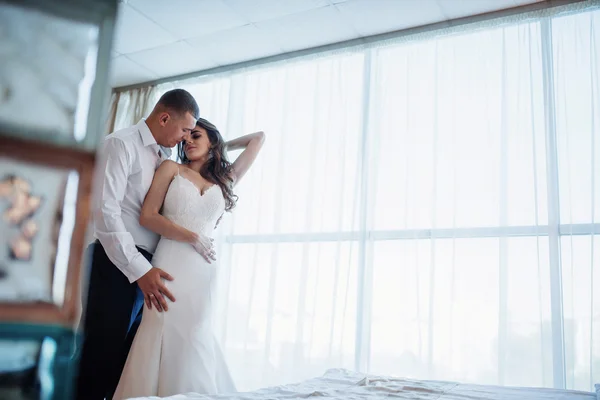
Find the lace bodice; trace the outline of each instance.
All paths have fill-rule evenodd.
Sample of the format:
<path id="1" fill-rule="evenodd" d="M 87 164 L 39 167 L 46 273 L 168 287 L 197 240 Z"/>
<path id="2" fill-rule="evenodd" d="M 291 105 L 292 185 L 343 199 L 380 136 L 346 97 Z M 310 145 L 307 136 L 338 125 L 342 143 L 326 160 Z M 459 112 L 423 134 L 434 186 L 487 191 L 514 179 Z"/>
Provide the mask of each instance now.
<path id="1" fill-rule="evenodd" d="M 167 218 L 177 224 L 189 230 L 209 236 L 211 235 L 219 218 L 223 214 L 225 207 L 225 201 L 221 190 L 218 185 L 214 185 L 207 189 L 204 194 L 201 194 L 199 189 L 190 181 L 178 173 L 172 181 L 167 192 L 164 203 L 162 214 Z"/>

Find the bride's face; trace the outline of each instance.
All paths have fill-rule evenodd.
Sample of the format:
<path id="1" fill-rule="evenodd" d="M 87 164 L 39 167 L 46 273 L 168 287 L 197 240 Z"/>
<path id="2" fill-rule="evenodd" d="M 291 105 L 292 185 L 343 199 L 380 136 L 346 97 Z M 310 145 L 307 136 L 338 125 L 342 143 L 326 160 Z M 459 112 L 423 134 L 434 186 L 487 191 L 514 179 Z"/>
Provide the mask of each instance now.
<path id="1" fill-rule="evenodd" d="M 201 127 L 196 126 L 192 131 L 189 139 L 184 141 L 184 149 L 186 157 L 191 161 L 195 161 L 202 160 L 206 158 L 209 152 L 211 144 L 207 133 L 205 129 Z"/>

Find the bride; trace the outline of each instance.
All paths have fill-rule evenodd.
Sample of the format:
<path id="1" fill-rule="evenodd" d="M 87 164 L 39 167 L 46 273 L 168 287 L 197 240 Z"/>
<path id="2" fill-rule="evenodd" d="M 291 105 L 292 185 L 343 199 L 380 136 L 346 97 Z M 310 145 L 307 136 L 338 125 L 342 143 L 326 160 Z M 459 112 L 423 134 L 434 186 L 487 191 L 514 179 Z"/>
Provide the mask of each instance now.
<path id="1" fill-rule="evenodd" d="M 232 209 L 237 199 L 232 189 L 248 170 L 254 161 L 264 142 L 264 132 L 256 132 L 225 143 L 214 125 L 201 117 L 190 135 L 178 148 L 181 164 L 167 160 L 157 169 L 142 208 L 140 224 L 162 236 L 151 263 L 169 273 L 174 279 L 165 283 L 170 292 L 177 296 L 176 301 L 168 304 L 152 295 L 145 298 L 146 307 L 113 399 L 121 399 L 145 396 L 168 396 L 189 392 L 208 394 L 235 392 L 235 387 L 213 332 L 213 286 L 216 275 L 215 256 L 211 236 L 223 213 Z M 244 149 L 233 164 L 226 159 L 225 150 Z"/>

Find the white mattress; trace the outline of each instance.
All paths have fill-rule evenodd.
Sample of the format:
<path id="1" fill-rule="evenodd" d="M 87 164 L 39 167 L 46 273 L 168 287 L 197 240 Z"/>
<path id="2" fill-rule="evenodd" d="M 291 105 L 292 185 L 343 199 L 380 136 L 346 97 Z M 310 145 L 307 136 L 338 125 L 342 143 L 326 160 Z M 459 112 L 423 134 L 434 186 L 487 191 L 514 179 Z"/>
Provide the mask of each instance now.
<path id="1" fill-rule="evenodd" d="M 286 399 L 303 399 L 317 397 L 325 397 L 331 400 L 354 399 L 374 400 L 388 398 L 419 400 L 574 400 L 600 400 L 600 388 L 597 384 L 597 393 L 534 388 L 519 388 L 463 384 L 453 382 L 425 381 L 362 374 L 342 369 L 331 369 L 322 377 L 311 379 L 300 383 L 280 386 L 244 393 L 213 395 L 206 395 L 190 393 L 177 395 L 164 398 L 171 400 L 241 400 Z M 135 400 L 155 400 L 159 397 L 143 397 Z"/>

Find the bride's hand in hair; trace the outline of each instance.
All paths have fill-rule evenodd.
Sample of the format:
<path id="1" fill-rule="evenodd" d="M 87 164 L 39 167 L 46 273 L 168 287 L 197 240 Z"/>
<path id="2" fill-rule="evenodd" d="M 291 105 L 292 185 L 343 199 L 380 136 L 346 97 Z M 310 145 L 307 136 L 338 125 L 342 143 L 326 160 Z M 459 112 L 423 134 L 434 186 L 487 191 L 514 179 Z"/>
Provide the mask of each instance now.
<path id="1" fill-rule="evenodd" d="M 243 177 L 254 162 L 263 145 L 265 138 L 264 132 L 258 131 L 232 140 L 226 143 L 226 147 L 228 151 L 243 149 L 243 151 L 232 164 L 235 185 Z"/>
<path id="2" fill-rule="evenodd" d="M 216 260 L 216 254 L 214 248 L 214 240 L 202 234 L 196 234 L 193 240 L 191 243 L 194 248 L 209 264 Z"/>

